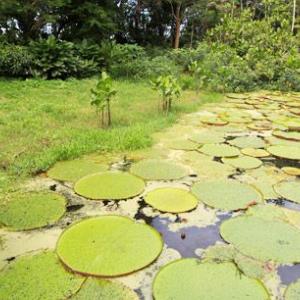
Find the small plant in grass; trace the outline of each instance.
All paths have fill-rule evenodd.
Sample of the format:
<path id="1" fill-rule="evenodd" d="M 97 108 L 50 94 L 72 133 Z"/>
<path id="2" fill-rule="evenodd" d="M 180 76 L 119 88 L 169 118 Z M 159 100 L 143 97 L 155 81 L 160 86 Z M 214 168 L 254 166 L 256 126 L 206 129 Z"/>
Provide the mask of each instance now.
<path id="1" fill-rule="evenodd" d="M 91 90 L 92 95 L 91 96 L 91 105 L 94 105 L 96 108 L 96 112 L 99 117 L 101 121 L 101 126 L 103 127 L 107 127 L 111 125 L 111 102 L 112 98 L 116 95 L 116 91 L 117 90 L 113 89 L 113 83 L 111 78 L 106 72 L 102 72 L 97 84 L 95 88 Z"/>
<path id="2" fill-rule="evenodd" d="M 172 107 L 172 103 L 174 99 L 178 99 L 180 97 L 181 93 L 181 88 L 176 78 L 170 75 L 165 75 L 167 76 L 159 76 L 156 80 L 152 82 L 153 85 L 155 90 L 158 90 L 162 97 L 162 110 L 167 113 L 171 111 Z"/>
<path id="3" fill-rule="evenodd" d="M 196 61 L 193 61 L 188 67 L 189 72 L 193 75 L 195 81 L 195 85 L 197 94 L 199 93 L 200 89 L 203 85 L 205 77 L 206 76 L 201 76 L 201 72 L 202 70 L 200 66 L 200 63 Z"/>

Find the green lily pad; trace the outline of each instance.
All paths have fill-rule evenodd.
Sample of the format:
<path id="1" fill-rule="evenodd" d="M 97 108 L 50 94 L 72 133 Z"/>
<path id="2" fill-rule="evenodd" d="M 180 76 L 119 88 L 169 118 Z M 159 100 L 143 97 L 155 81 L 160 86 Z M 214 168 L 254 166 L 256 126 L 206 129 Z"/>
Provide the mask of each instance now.
<path id="1" fill-rule="evenodd" d="M 288 132 L 282 131 L 277 130 L 272 132 L 273 135 L 279 138 L 290 140 L 296 141 L 300 141 L 300 132 L 294 132 L 286 131 Z"/>
<path id="2" fill-rule="evenodd" d="M 297 203 L 300 203 L 300 182 L 298 181 L 284 181 L 274 185 L 274 189 L 277 194 L 284 198 Z"/>
<path id="3" fill-rule="evenodd" d="M 202 123 L 204 124 L 218 126 L 224 126 L 228 124 L 228 121 L 223 120 L 217 117 L 202 117 L 201 120 Z"/>
<path id="4" fill-rule="evenodd" d="M 107 166 L 99 164 L 95 162 L 87 160 L 74 160 L 72 161 L 65 161 L 56 163 L 47 173 L 48 177 L 61 181 L 66 181 L 75 182 L 81 178 L 88 175 L 95 173 L 102 172 L 107 170 Z"/>
<path id="5" fill-rule="evenodd" d="M 300 176 L 300 168 L 292 167 L 283 167 L 281 170 L 287 174 L 293 176 Z"/>
<path id="6" fill-rule="evenodd" d="M 284 295 L 284 299 L 287 300 L 299 300 L 300 298 L 300 280 L 297 281 L 289 285 L 286 290 Z"/>
<path id="7" fill-rule="evenodd" d="M 262 149 L 249 148 L 245 148 L 241 150 L 242 154 L 252 157 L 257 158 L 261 158 L 270 156 L 270 155 L 266 150 Z"/>
<path id="8" fill-rule="evenodd" d="M 250 185 L 231 180 L 216 180 L 218 181 L 204 182 L 198 182 L 193 185 L 191 191 L 199 200 L 212 207 L 218 208 L 224 210 L 233 210 L 244 209 L 253 204 L 262 202 L 263 201 L 261 193 Z"/>
<path id="9" fill-rule="evenodd" d="M 191 166 L 196 173 L 197 173 L 199 177 L 203 178 L 214 179 L 227 178 L 227 177 L 235 172 L 235 169 L 228 165 L 213 161 L 196 161 L 191 163 Z"/>
<path id="10" fill-rule="evenodd" d="M 178 213 L 189 211 L 193 209 L 198 206 L 198 201 L 192 194 L 185 190 L 176 188 L 160 188 L 149 192 L 145 197 L 146 203 L 163 212 Z"/>
<path id="11" fill-rule="evenodd" d="M 300 231 L 296 227 L 281 220 L 269 220 L 254 216 L 241 216 L 226 221 L 222 223 L 220 230 L 221 235 L 225 241 L 234 245 L 238 250 L 244 254 L 259 260 L 264 261 L 272 260 L 279 263 L 300 263 Z"/>
<path id="12" fill-rule="evenodd" d="M 277 157 L 289 159 L 294 160 L 300 160 L 300 147 L 288 146 L 280 145 L 276 145 L 278 146 L 271 146 L 267 148 L 267 151 L 271 154 Z"/>
<path id="13" fill-rule="evenodd" d="M 176 150 L 185 150 L 189 151 L 196 150 L 199 146 L 198 144 L 189 140 L 174 140 L 170 141 L 166 144 L 168 148 L 170 148 Z"/>
<path id="14" fill-rule="evenodd" d="M 258 123 L 254 123 L 247 125 L 247 128 L 255 131 L 263 131 L 270 130 L 272 129 L 272 125 L 270 123 L 264 122 L 256 122 Z"/>
<path id="15" fill-rule="evenodd" d="M 144 191 L 145 185 L 143 180 L 135 176 L 128 173 L 116 172 L 104 172 L 102 173 L 98 173 L 87 176 L 81 179 L 75 184 L 74 189 L 76 193 L 87 198 L 95 200 L 119 200 L 124 199 L 131 198 L 138 195 Z"/>
<path id="16" fill-rule="evenodd" d="M 171 162 L 163 160 L 150 159 L 148 160 L 143 160 L 133 165 L 130 170 L 131 173 L 136 175 L 147 180 L 173 180 L 183 178 L 189 174 L 188 170 L 180 165 L 175 164 Z"/>
<path id="17" fill-rule="evenodd" d="M 290 146 L 299 147 L 299 142 L 295 141 L 289 140 L 278 138 L 274 136 L 270 136 L 265 138 L 269 145 L 270 144 L 272 146 L 282 145 L 286 146 Z"/>
<path id="18" fill-rule="evenodd" d="M 131 273 L 145 267 L 155 260 L 160 254 L 163 246 L 163 242 L 161 236 L 155 229 L 148 225 L 136 223 L 130 218 L 118 216 L 100 216 L 102 217 L 90 218 L 77 223 L 66 229 L 61 235 L 57 244 L 57 254 L 64 264 L 74 271 L 83 274 L 99 276 L 117 276 Z"/>
<path id="19" fill-rule="evenodd" d="M 221 143 L 225 141 L 223 133 L 215 132 L 203 132 L 196 134 L 189 138 L 191 140 L 199 144 L 208 144 L 217 143 Z"/>
<path id="20" fill-rule="evenodd" d="M 228 164 L 236 168 L 243 169 L 254 169 L 259 167 L 262 165 L 262 161 L 257 158 L 246 156 L 240 156 L 242 157 L 232 158 L 222 158 L 223 163 Z"/>
<path id="21" fill-rule="evenodd" d="M 225 97 L 233 99 L 238 99 L 245 100 L 249 98 L 249 95 L 244 94 L 240 94 L 230 93 L 225 95 L 227 96 Z"/>
<path id="22" fill-rule="evenodd" d="M 238 148 L 224 144 L 206 144 L 199 148 L 199 151 L 207 155 L 218 157 L 232 157 L 237 156 L 241 153 L 240 152 L 238 149 Z"/>
<path id="23" fill-rule="evenodd" d="M 266 300 L 270 299 L 268 293 L 262 283 L 256 279 L 248 278 L 239 271 L 233 263 L 226 262 L 222 263 L 206 262 L 202 263 L 198 259 L 183 259 L 172 262 L 168 264 L 160 270 L 155 278 L 153 286 L 153 295 L 156 300 L 163 300 L 167 299 L 178 300 L 184 299 L 193 300 L 207 300 L 216 299 L 229 300 L 236 299 L 243 300 L 249 299 Z"/>
<path id="24" fill-rule="evenodd" d="M 28 230 L 43 227 L 47 225 L 51 225 L 58 221 L 65 213 L 66 200 L 63 196 L 50 192 L 29 192 L 24 194 L 20 193 L 12 194 L 7 201 L 0 205 L 0 223 L 12 230 Z"/>
<path id="25" fill-rule="evenodd" d="M 239 148 L 246 148 L 248 147 L 257 149 L 259 148 L 263 148 L 267 145 L 266 144 L 261 138 L 254 136 L 244 136 L 242 137 L 238 137 L 234 139 L 229 141 L 230 144 Z"/>
<path id="26" fill-rule="evenodd" d="M 116 281 L 112 281 L 100 279 L 88 278 L 83 285 L 77 294 L 69 299 L 76 300 L 92 300 L 96 299 L 107 300 L 138 300 L 137 294 L 121 283 Z"/>
<path id="27" fill-rule="evenodd" d="M 65 270 L 53 252 L 43 252 L 38 254 L 25 256 L 18 258 L 12 263 L 7 265 L 0 274 L 0 284 L 1 288 L 0 295 L 0 299 L 11 300 L 15 300 L 19 299 L 26 300 L 37 300 L 41 299 L 45 300 L 62 299 L 66 299 L 80 289 L 80 288 L 85 278 L 70 273 Z"/>

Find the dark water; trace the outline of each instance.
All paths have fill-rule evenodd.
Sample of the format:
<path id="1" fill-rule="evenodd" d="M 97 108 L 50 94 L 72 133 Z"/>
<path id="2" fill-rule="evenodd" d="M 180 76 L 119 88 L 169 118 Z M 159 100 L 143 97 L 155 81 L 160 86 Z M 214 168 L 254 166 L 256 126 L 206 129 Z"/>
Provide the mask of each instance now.
<path id="1" fill-rule="evenodd" d="M 278 273 L 280 277 L 283 284 L 287 285 L 299 279 L 300 277 L 300 264 L 296 264 L 292 266 L 279 266 L 278 269 Z"/>
<path id="2" fill-rule="evenodd" d="M 277 199 L 273 199 L 267 200 L 267 203 L 271 203 L 285 208 L 293 210 L 300 211 L 300 204 L 293 202 L 283 198 L 279 198 Z"/>

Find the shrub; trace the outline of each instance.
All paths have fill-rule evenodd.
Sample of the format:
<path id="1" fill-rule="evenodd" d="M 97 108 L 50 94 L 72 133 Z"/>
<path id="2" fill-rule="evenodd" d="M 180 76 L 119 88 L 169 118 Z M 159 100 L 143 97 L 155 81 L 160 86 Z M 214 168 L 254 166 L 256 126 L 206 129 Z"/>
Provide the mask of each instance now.
<path id="1" fill-rule="evenodd" d="M 112 83 L 112 79 L 108 75 L 106 72 L 102 72 L 95 89 L 90 90 L 92 94 L 91 101 L 91 105 L 95 106 L 96 108 L 96 112 L 100 118 L 102 127 L 109 126 L 111 125 L 111 110 L 110 103 L 113 97 L 116 93 L 116 90 L 113 89 Z"/>
<path id="2" fill-rule="evenodd" d="M 156 80 L 152 82 L 154 89 L 158 90 L 162 97 L 162 110 L 167 113 L 171 111 L 172 107 L 172 103 L 174 99 L 178 99 L 180 97 L 181 93 L 181 89 L 179 84 L 178 83 L 176 78 L 170 75 L 166 75 L 168 76 L 159 76 Z"/>
<path id="3" fill-rule="evenodd" d="M 30 75 L 31 73 L 32 56 L 29 52 L 26 47 L 8 44 L 0 44 L 0 76 L 17 77 L 25 77 Z"/>
<path id="4" fill-rule="evenodd" d="M 42 40 L 30 43 L 30 50 L 34 57 L 33 70 L 33 75 L 42 77 L 48 79 L 60 78 L 65 79 L 68 77 L 86 77 L 91 75 L 98 71 L 96 63 L 92 60 L 85 59 L 81 57 L 76 48 L 75 44 L 69 42 L 57 40 L 55 37 L 51 36 L 46 40 Z"/>

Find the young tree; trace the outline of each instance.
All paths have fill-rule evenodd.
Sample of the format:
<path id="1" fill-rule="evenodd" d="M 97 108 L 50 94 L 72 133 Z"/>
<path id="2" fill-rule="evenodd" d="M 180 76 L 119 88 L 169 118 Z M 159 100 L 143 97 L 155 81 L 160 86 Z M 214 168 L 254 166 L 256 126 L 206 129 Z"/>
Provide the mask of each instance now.
<path id="1" fill-rule="evenodd" d="M 114 90 L 112 85 L 113 83 L 111 78 L 106 72 L 102 72 L 95 89 L 90 90 L 92 94 L 91 97 L 91 105 L 94 105 L 96 108 L 96 112 L 100 118 L 101 120 L 101 125 L 102 127 L 106 127 L 111 126 L 111 102 L 112 98 L 116 95 L 116 90 Z"/>
<path id="2" fill-rule="evenodd" d="M 167 113 L 171 111 L 172 107 L 172 103 L 174 99 L 178 99 L 179 98 L 181 94 L 181 90 L 180 86 L 177 81 L 176 78 L 170 75 L 165 75 L 167 76 L 160 76 L 153 82 L 152 83 L 154 87 L 154 89 L 158 90 L 162 97 L 162 110 Z"/>
<path id="3" fill-rule="evenodd" d="M 189 71 L 193 76 L 195 81 L 196 91 L 198 95 L 200 90 L 200 89 L 203 84 L 203 80 L 205 79 L 205 76 L 201 76 L 201 70 L 202 72 L 199 62 L 195 61 L 193 61 L 188 67 Z"/>

